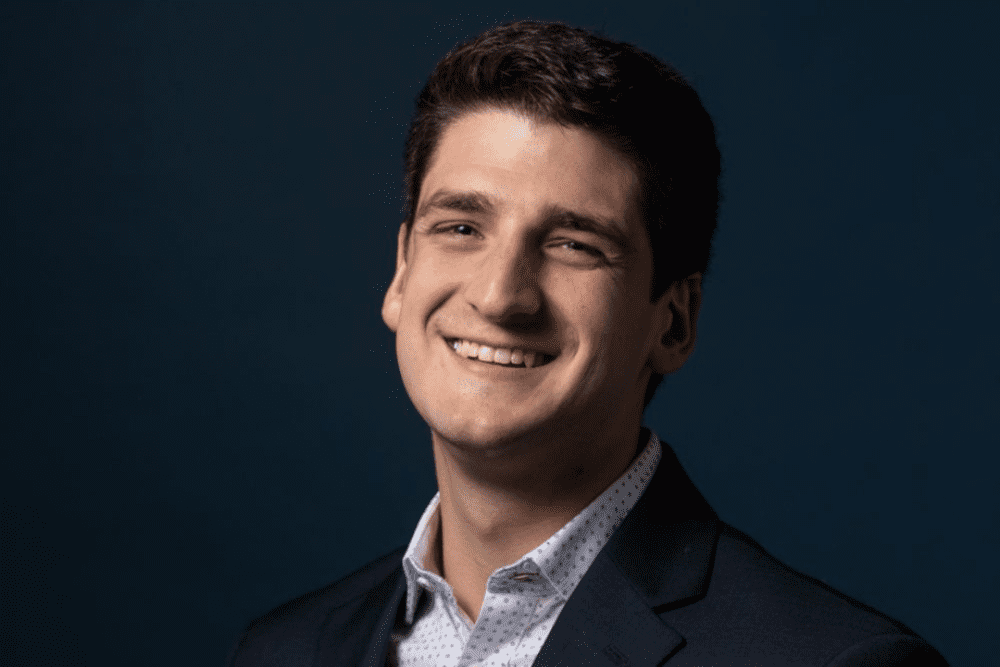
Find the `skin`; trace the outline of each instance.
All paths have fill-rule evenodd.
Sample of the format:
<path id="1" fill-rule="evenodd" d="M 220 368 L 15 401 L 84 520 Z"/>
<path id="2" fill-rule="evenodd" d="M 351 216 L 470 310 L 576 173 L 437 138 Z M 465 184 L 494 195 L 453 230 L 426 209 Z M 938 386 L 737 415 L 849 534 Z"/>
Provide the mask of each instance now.
<path id="1" fill-rule="evenodd" d="M 383 319 L 396 336 L 397 355 L 404 384 L 415 406 L 430 427 L 440 499 L 440 534 L 433 547 L 437 562 L 428 564 L 448 581 L 463 612 L 476 621 L 490 574 L 540 545 L 614 482 L 633 460 L 640 431 L 644 391 L 652 371 L 667 374 L 680 368 L 692 351 L 701 296 L 701 274 L 677 282 L 656 302 L 649 301 L 653 254 L 634 199 L 638 180 L 630 164 L 589 131 L 545 122 L 504 109 L 488 108 L 460 116 L 444 131 L 422 185 L 412 230 L 399 228 L 396 271 L 383 303 Z M 454 338 L 545 352 L 553 360 L 531 369 L 489 364 L 457 355 L 447 342 Z"/>

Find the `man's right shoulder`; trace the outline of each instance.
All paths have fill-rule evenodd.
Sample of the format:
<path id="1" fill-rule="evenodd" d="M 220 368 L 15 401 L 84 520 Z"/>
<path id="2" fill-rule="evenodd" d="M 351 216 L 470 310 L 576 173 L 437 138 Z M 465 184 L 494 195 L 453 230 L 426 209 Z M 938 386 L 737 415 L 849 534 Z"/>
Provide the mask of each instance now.
<path id="1" fill-rule="evenodd" d="M 401 547 L 361 567 L 331 584 L 285 603 L 254 620 L 247 626 L 231 651 L 227 664 L 232 667 L 251 667 L 259 665 L 308 665 L 327 646 L 354 655 L 362 654 L 367 646 L 353 646 L 358 642 L 369 642 L 371 632 L 357 632 L 364 627 L 374 628 L 380 614 L 397 590 L 402 576 L 401 562 L 406 547 Z"/>

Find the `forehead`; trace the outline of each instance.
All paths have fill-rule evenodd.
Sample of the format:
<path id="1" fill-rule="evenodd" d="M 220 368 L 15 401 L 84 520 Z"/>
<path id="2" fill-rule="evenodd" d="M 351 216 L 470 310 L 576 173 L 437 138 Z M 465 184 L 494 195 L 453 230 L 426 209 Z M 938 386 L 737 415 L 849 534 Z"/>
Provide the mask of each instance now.
<path id="1" fill-rule="evenodd" d="M 566 127 L 513 111 L 489 108 L 464 114 L 450 123 L 441 136 L 422 183 L 417 211 L 419 216 L 420 205 L 441 189 L 481 193 L 502 208 L 524 210 L 547 206 L 556 206 L 601 218 L 616 219 L 626 226 L 635 216 L 635 197 L 639 182 L 630 163 L 595 134 L 579 127 Z"/>

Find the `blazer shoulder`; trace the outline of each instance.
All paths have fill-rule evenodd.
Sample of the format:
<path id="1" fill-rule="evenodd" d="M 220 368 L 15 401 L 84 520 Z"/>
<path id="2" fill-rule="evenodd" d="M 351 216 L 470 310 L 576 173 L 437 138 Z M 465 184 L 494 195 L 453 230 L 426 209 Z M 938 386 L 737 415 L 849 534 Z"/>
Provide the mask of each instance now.
<path id="1" fill-rule="evenodd" d="M 710 645 L 722 641 L 729 646 L 739 645 L 758 655 L 782 656 L 791 664 L 834 665 L 838 667 L 852 665 L 947 665 L 938 653 L 904 624 L 817 579 L 792 569 L 771 555 L 748 535 L 720 521 L 709 585 L 703 598 L 686 609 L 679 609 L 669 614 L 678 630 L 694 645 L 699 637 Z"/>
<path id="2" fill-rule="evenodd" d="M 845 622 L 853 627 L 864 628 L 873 632 L 897 632 L 908 635 L 916 635 L 907 626 L 870 606 L 835 589 L 823 581 L 793 569 L 774 557 L 748 535 L 721 521 L 721 528 L 717 548 L 714 577 L 736 586 L 736 579 L 740 580 L 744 588 L 780 608 L 786 606 L 797 613 L 809 611 L 823 618 Z"/>
<path id="3" fill-rule="evenodd" d="M 770 554 L 750 536 L 721 521 L 721 527 L 716 557 L 717 575 L 730 580 L 735 576 L 740 578 L 748 588 L 779 606 L 785 603 L 799 612 L 811 609 L 825 618 L 847 622 L 852 626 L 880 633 L 887 632 L 916 636 L 915 632 L 895 619 L 862 602 L 839 591 L 825 582 L 793 569 Z"/>
<path id="4" fill-rule="evenodd" d="M 401 547 L 364 565 L 353 572 L 326 586 L 298 597 L 281 605 L 250 622 L 232 649 L 227 664 L 235 666 L 271 664 L 277 656 L 281 656 L 281 664 L 293 665 L 308 664 L 318 649 L 317 644 L 323 634 L 350 626 L 351 622 L 362 623 L 365 619 L 355 618 L 381 610 L 392 595 L 401 575 L 401 562 L 406 547 Z"/>

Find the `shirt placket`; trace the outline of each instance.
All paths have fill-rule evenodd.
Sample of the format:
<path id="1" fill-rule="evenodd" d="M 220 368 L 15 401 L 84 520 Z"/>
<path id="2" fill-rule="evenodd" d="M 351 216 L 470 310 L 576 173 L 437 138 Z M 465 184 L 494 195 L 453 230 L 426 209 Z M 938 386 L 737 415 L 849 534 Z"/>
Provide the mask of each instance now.
<path id="1" fill-rule="evenodd" d="M 505 569 L 491 575 L 478 618 L 458 667 L 476 667 L 484 662 L 501 659 L 504 665 L 517 665 L 517 649 L 526 633 L 530 631 L 544 615 L 544 611 L 556 593 L 532 562 Z"/>

